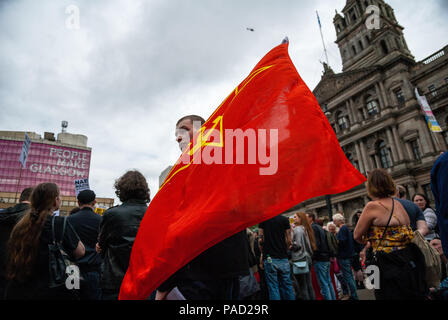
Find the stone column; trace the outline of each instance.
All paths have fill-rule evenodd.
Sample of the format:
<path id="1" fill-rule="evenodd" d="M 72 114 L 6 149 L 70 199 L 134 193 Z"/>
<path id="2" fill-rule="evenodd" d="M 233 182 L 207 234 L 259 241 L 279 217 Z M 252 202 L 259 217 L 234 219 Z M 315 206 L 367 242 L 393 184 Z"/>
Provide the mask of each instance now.
<path id="1" fill-rule="evenodd" d="M 352 115 L 353 115 L 354 123 L 356 123 L 360 121 L 358 118 L 357 111 L 355 107 L 355 102 L 354 104 L 353 98 L 350 98 L 349 100 L 349 104 Z"/>
<path id="2" fill-rule="evenodd" d="M 408 186 L 408 190 L 410 194 L 410 198 L 411 197 L 415 194 L 417 193 L 415 188 L 413 184 L 409 184 Z M 412 198 L 408 199 L 412 201 Z"/>
<path id="3" fill-rule="evenodd" d="M 414 155 L 413 153 L 410 145 L 409 142 L 406 142 L 405 145 L 405 147 L 407 151 L 408 155 L 408 159 L 412 161 L 414 161 Z"/>
<path id="4" fill-rule="evenodd" d="M 424 155 L 429 153 L 433 153 L 435 150 L 434 145 L 430 136 L 429 129 L 425 121 L 424 120 L 419 118 L 418 120 L 419 132 L 420 140 L 423 150 L 422 150 Z"/>
<path id="5" fill-rule="evenodd" d="M 350 126 L 351 126 L 355 123 L 354 116 L 352 111 L 351 106 L 348 100 L 347 100 L 345 104 L 346 106 L 347 113 L 349 118 Z"/>
<path id="6" fill-rule="evenodd" d="M 376 168 L 380 168 L 382 167 L 381 165 L 381 161 L 379 156 L 377 155 L 379 154 L 375 154 L 374 156 L 375 160 Z"/>
<path id="7" fill-rule="evenodd" d="M 358 159 L 359 164 L 361 173 L 365 173 L 366 172 L 364 164 L 365 162 L 361 153 L 359 145 L 359 142 L 356 142 L 355 144 L 355 148 Z"/>
<path id="8" fill-rule="evenodd" d="M 375 83 L 375 88 L 377 95 L 377 96 L 379 100 L 381 110 L 385 109 L 386 106 L 385 103 L 383 96 L 380 90 L 380 88 L 378 84 L 379 83 Z"/>
<path id="9" fill-rule="evenodd" d="M 362 157 L 364 164 L 364 165 L 366 172 L 371 170 L 372 167 L 371 167 L 368 156 L 366 150 L 364 142 L 361 140 L 359 141 L 360 145 L 360 148 Z"/>
<path id="10" fill-rule="evenodd" d="M 384 86 L 383 81 L 379 81 L 379 84 L 381 92 L 384 98 L 384 101 L 386 105 L 386 107 L 390 106 L 389 96 L 388 95 L 386 91 Z"/>
<path id="11" fill-rule="evenodd" d="M 338 212 L 343 213 L 343 206 L 341 202 L 338 202 L 337 204 L 337 208 Z"/>
<path id="12" fill-rule="evenodd" d="M 443 152 L 447 150 L 447 146 L 442 134 L 438 133 L 434 133 L 429 130 L 428 129 L 431 138 L 432 138 L 435 148 L 438 153 Z"/>
<path id="13" fill-rule="evenodd" d="M 400 143 L 399 134 L 398 136 L 398 131 L 395 125 L 392 125 L 392 130 L 393 136 L 395 143 L 395 144 L 397 148 L 399 159 L 400 161 L 404 160 L 404 156 L 403 147 L 402 143 Z"/>
<path id="14" fill-rule="evenodd" d="M 391 148 L 393 160 L 393 164 L 394 163 L 399 161 L 396 144 L 395 143 L 393 139 L 392 132 L 389 126 L 387 129 L 386 127 L 386 133 L 389 144 Z"/>

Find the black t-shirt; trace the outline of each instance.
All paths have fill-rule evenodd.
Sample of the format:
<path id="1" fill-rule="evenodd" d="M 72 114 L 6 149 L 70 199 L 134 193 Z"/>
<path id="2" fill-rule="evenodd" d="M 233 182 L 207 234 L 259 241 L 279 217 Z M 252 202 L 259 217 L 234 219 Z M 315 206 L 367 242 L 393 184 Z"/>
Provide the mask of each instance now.
<path id="1" fill-rule="evenodd" d="M 6 299 L 66 299 L 71 296 L 64 288 L 48 289 L 49 279 L 49 256 L 48 245 L 53 241 L 52 233 L 51 216 L 48 216 L 44 224 L 37 249 L 38 250 L 33 268 L 33 272 L 29 279 L 23 283 L 13 281 L 8 284 L 6 295 Z M 62 246 L 65 252 L 74 260 L 72 254 L 77 247 L 80 240 L 78 236 L 69 221 L 67 221 L 64 236 L 62 240 Z M 61 241 L 64 217 L 54 217 L 55 221 L 55 235 L 56 241 Z"/>
<path id="2" fill-rule="evenodd" d="M 288 258 L 286 242 L 286 238 L 285 231 L 291 228 L 290 226 L 289 219 L 280 215 L 259 224 L 259 228 L 263 230 L 264 237 L 263 248 L 263 258 L 266 259 L 268 255 L 272 258 L 279 259 L 284 259 Z"/>
<path id="3" fill-rule="evenodd" d="M 68 217 L 68 219 L 78 235 L 86 250 L 85 256 L 76 262 L 83 272 L 94 271 L 94 270 L 99 271 L 101 265 L 102 259 L 96 251 L 95 246 L 98 241 L 99 228 L 101 221 L 101 216 L 95 214 L 91 208 L 85 207 L 78 212 Z"/>
<path id="4" fill-rule="evenodd" d="M 426 221 L 423 213 L 421 209 L 414 203 L 408 200 L 404 199 L 403 199 L 393 198 L 398 201 L 402 204 L 408 215 L 410 219 L 410 224 L 413 231 L 417 230 L 417 221 L 420 220 Z"/>

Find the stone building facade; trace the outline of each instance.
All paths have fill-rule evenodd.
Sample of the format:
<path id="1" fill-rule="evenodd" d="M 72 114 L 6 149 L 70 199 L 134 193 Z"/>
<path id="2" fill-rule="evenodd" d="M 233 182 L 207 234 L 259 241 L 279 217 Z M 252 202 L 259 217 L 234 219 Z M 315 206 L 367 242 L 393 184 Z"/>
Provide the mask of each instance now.
<path id="1" fill-rule="evenodd" d="M 408 199 L 416 192 L 425 193 L 432 201 L 433 197 L 430 188 L 430 170 L 439 153 L 448 150 L 448 46 L 421 61 L 415 61 L 406 43 L 403 33 L 403 28 L 395 18 L 394 11 L 384 0 L 348 0 L 341 14 L 336 12 L 334 23 L 343 66 L 342 72 L 337 74 L 325 63 L 321 80 L 313 92 L 332 126 L 347 157 L 358 170 L 365 175 L 374 168 L 385 168 L 390 172 L 397 183 L 406 187 Z M 333 213 L 342 211 L 350 224 L 355 213 L 363 208 L 369 200 L 363 184 L 347 192 L 331 196 Z M 313 212 L 327 221 L 329 214 L 324 196 L 301 203 L 287 212 L 289 216 L 298 211 Z M 425 95 L 444 133 L 434 133 L 430 131 L 415 96 L 415 87 L 421 95 Z M 369 29 L 366 24 L 371 16 L 365 11 L 369 5 L 378 6 L 380 13 L 380 29 Z"/>

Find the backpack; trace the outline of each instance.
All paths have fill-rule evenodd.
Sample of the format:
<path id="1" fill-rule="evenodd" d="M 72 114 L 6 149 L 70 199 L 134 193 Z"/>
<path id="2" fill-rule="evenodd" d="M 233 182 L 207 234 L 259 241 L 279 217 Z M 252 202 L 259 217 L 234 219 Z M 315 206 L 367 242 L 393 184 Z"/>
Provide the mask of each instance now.
<path id="1" fill-rule="evenodd" d="M 422 253 L 424 257 L 426 268 L 426 280 L 429 287 L 439 288 L 442 270 L 440 257 L 438 253 L 425 239 L 417 229 L 414 233 L 414 237 L 411 242 L 415 244 L 419 248 Z"/>
<path id="2" fill-rule="evenodd" d="M 325 234 L 329 251 L 330 258 L 331 257 L 337 257 L 338 253 L 338 243 L 336 237 L 332 234 L 329 231 L 325 230 Z"/>

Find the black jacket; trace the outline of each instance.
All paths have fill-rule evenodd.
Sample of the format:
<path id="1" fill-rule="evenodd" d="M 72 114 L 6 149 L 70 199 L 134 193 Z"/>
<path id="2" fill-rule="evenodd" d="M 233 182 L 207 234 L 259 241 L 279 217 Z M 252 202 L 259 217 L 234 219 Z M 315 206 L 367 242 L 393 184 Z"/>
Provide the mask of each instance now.
<path id="1" fill-rule="evenodd" d="M 169 291 L 180 284 L 188 285 L 195 281 L 205 281 L 236 278 L 240 276 L 244 276 L 249 274 L 249 250 L 246 229 L 227 238 L 204 251 L 175 273 L 158 288 L 159 291 Z"/>
<path id="2" fill-rule="evenodd" d="M 326 262 L 330 260 L 330 256 L 329 251 L 327 239 L 325 232 L 325 230 L 319 225 L 315 223 L 311 225 L 315 235 L 315 238 L 317 250 L 313 252 L 313 260 L 316 261 L 322 262 Z"/>
<path id="3" fill-rule="evenodd" d="M 11 232 L 15 225 L 25 214 L 30 208 L 30 205 L 26 203 L 20 203 L 12 207 L 6 209 L 0 212 L 0 294 L 2 298 L 2 288 L 4 288 L 5 282 L 5 273 L 7 254 L 7 243 L 9 239 Z"/>
<path id="4" fill-rule="evenodd" d="M 93 208 L 85 207 L 76 213 L 68 217 L 68 220 L 72 225 L 84 246 L 86 251 L 84 256 L 76 262 L 82 272 L 100 271 L 102 260 L 100 256 L 96 251 L 95 247 L 98 240 L 98 233 L 101 220 L 101 216 L 94 213 Z"/>
<path id="5" fill-rule="evenodd" d="M 118 293 L 123 279 L 128 268 L 131 251 L 141 221 L 147 209 L 147 203 L 143 200 L 129 200 L 118 206 L 113 207 L 107 210 L 103 215 L 100 226 L 99 239 L 98 243 L 101 249 L 101 255 L 103 259 L 102 267 L 101 288 L 110 291 L 114 291 Z"/>

